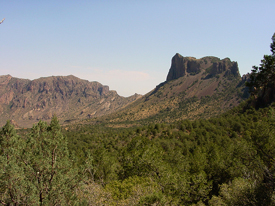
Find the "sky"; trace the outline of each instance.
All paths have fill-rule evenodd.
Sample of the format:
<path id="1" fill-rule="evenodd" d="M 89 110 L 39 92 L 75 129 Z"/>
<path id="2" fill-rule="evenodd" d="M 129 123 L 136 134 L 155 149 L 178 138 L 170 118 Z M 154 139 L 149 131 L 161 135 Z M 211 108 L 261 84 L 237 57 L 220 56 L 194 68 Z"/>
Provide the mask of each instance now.
<path id="1" fill-rule="evenodd" d="M 6 18 L 0 26 L 0 75 L 10 74 L 14 77 L 29 79 L 35 79 L 40 77 L 73 75 L 85 80 L 96 81 L 117 91 L 119 95 L 126 97 L 135 94 L 146 94 L 159 84 L 165 81 L 171 65 L 171 59 L 177 52 L 183 56 L 191 56 L 198 59 L 207 56 L 215 56 L 221 59 L 228 57 L 233 61 L 238 61 L 240 75 L 246 74 L 251 71 L 253 65 L 259 65 L 264 54 L 270 54 L 271 37 L 275 31 L 275 0 L 207 0 L 185 0 L 118 0 L 114 1 L 102 0 L 49 0 L 45 1 L 31 0 L 0 0 L 0 20 Z"/>

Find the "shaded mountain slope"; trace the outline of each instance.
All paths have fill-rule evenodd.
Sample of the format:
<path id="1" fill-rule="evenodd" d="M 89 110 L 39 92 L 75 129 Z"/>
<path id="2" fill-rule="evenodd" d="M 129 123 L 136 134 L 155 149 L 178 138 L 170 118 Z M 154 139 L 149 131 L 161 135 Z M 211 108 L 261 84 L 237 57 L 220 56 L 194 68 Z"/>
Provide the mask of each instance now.
<path id="1" fill-rule="evenodd" d="M 101 119 L 117 124 L 117 123 L 136 124 L 135 121 L 146 122 L 171 122 L 183 119 L 193 119 L 201 117 L 207 118 L 224 112 L 235 106 L 248 97 L 248 91 L 244 84 L 246 80 L 245 76 L 242 78 L 239 73 L 237 62 L 232 62 L 229 58 L 221 59 L 214 57 L 206 57 L 199 59 L 192 57 L 183 57 L 177 53 L 172 59 L 171 67 L 167 76 L 167 80 L 159 85 L 153 90 L 122 110 Z"/>
<path id="2" fill-rule="evenodd" d="M 55 76 L 36 79 L 32 81 L 31 80 L 15 78 L 9 75 L 0 76 L 0 124 L 2 125 L 9 119 L 13 119 L 18 126 L 27 127 L 40 120 L 50 120 L 53 115 L 56 114 L 61 122 L 68 122 L 75 120 L 83 119 L 100 116 L 111 113 L 121 108 L 140 97 L 140 95 L 134 95 L 127 98 L 119 96 L 116 91 L 110 91 L 108 86 L 104 86 L 97 82 L 90 82 L 86 80 L 82 80 L 74 76 Z"/>

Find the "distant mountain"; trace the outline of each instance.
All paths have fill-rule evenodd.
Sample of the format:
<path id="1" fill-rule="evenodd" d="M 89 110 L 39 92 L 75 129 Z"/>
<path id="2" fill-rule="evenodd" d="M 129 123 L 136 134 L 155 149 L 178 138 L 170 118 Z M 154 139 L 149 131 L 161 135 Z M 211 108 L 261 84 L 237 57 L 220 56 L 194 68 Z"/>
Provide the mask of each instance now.
<path id="1" fill-rule="evenodd" d="M 240 76 L 237 62 L 232 61 L 228 58 L 222 59 L 210 56 L 199 59 L 192 57 L 184 57 L 177 53 L 172 59 L 171 66 L 167 76 L 166 81 L 160 84 L 150 92 L 143 96 L 136 94 L 127 98 L 119 96 L 116 91 L 110 91 L 108 86 L 104 86 L 97 82 L 90 82 L 86 80 L 82 80 L 74 76 L 59 76 L 45 77 L 33 80 L 15 78 L 9 75 L 0 76 L 0 124 L 3 125 L 9 118 L 15 126 L 24 127 L 29 127 L 40 120 L 49 121 L 54 114 L 57 115 L 61 123 L 66 123 L 79 122 L 79 120 L 90 119 L 89 121 L 99 122 L 103 121 L 111 125 L 120 124 L 125 124 L 132 125 L 141 123 L 162 122 L 173 122 L 179 120 L 185 119 L 208 118 L 224 112 L 237 105 L 249 96 L 248 90 L 245 86 L 248 76 Z"/>
<path id="2" fill-rule="evenodd" d="M 143 122 L 171 122 L 184 119 L 207 118 L 224 112 L 237 105 L 249 96 L 248 90 L 245 86 L 246 76 L 240 76 L 237 62 L 232 61 L 228 58 L 222 59 L 215 57 L 206 57 L 199 59 L 192 57 L 184 57 L 177 53 L 172 59 L 171 67 L 167 76 L 167 80 L 159 85 L 153 90 L 122 110 L 102 118 L 114 124 L 120 123 L 131 124 L 138 124 L 138 121 Z"/>
<path id="3" fill-rule="evenodd" d="M 104 86 L 97 82 L 90 82 L 86 80 L 83 80 L 71 75 L 69 76 L 59 76 L 45 77 L 33 80 L 15 78 L 9 75 L 0 76 L 0 124 L 3 125 L 8 119 L 12 119 L 14 124 L 21 127 L 30 127 L 34 123 L 43 120 L 48 121 L 55 113 L 61 122 L 70 122 L 76 120 L 91 118 L 100 116 L 114 112 L 141 97 L 142 96 L 136 94 L 127 98 L 119 96 L 116 91 L 110 91 L 108 86 Z"/>

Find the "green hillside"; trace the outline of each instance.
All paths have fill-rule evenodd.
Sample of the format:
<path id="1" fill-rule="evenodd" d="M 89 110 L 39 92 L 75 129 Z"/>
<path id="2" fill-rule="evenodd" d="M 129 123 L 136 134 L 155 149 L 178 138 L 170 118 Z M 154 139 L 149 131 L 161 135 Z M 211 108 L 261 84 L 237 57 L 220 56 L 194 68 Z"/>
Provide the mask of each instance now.
<path id="1" fill-rule="evenodd" d="M 243 111 L 244 104 L 218 117 L 207 120 L 203 119 L 192 121 L 186 120 L 171 124 L 153 124 L 129 129 L 107 128 L 103 126 L 79 125 L 65 131 L 64 134 L 68 137 L 70 150 L 75 152 L 78 156 L 81 164 L 85 159 L 86 152 L 91 151 L 94 158 L 92 176 L 93 181 L 86 189 L 100 185 L 100 194 L 110 195 L 110 199 L 104 199 L 98 194 L 98 201 L 106 201 L 106 205 L 153 205 L 153 203 L 163 205 L 190 205 L 194 204 L 203 205 L 258 205 L 271 205 L 273 192 L 274 174 L 275 143 L 274 139 L 275 107 L 273 106 L 258 110 L 250 108 Z"/>

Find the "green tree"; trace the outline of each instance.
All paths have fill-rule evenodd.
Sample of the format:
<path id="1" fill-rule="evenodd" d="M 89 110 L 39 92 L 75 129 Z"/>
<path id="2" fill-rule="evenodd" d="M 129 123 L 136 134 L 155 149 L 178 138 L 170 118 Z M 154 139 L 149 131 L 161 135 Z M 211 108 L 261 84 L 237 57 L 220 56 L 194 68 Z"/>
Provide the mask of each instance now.
<path id="1" fill-rule="evenodd" d="M 273 86 L 274 86 L 275 72 L 275 32 L 272 37 L 272 42 L 270 46 L 272 54 L 270 55 L 264 55 L 264 57 L 259 67 L 257 66 L 253 66 L 252 72 L 250 76 L 250 80 L 247 84 L 247 85 L 250 89 L 251 94 L 256 95 L 261 90 L 265 91 L 268 87 Z"/>
<path id="2" fill-rule="evenodd" d="M 62 135 L 58 121 L 56 116 L 53 116 L 49 127 L 46 123 L 41 121 L 36 125 L 34 125 L 27 139 L 25 152 L 23 157 L 26 164 L 26 172 L 27 180 L 33 184 L 33 189 L 32 193 L 36 196 L 36 200 L 43 205 L 65 205 L 74 201 L 74 189 L 78 184 L 80 178 L 78 174 L 78 170 L 74 168 L 73 159 L 71 159 L 68 151 L 66 138 Z"/>
<path id="3" fill-rule="evenodd" d="M 23 204 L 29 201 L 31 195 L 27 196 L 30 186 L 26 180 L 23 168 L 23 164 L 20 157 L 21 157 L 24 146 L 24 142 L 20 139 L 15 130 L 13 125 L 8 120 L 6 124 L 2 129 L 0 137 L 0 196 L 0 200 L 1 204 L 6 205 L 12 204 L 15 205 Z"/>
<path id="4" fill-rule="evenodd" d="M 213 196 L 209 203 L 210 206 L 219 205 L 223 206 L 230 205 L 228 206 L 241 205 L 258 205 L 254 195 L 253 193 L 255 188 L 255 184 L 253 184 L 253 181 L 242 178 L 236 178 L 231 182 L 227 184 L 225 183 L 220 186 L 221 187 L 220 194 L 217 198 L 217 196 Z M 262 205 L 266 205 L 264 204 L 259 204 Z"/>
<path id="5" fill-rule="evenodd" d="M 0 192 L 1 204 L 6 205 L 69 205 L 73 204 L 77 201 L 76 197 L 75 190 L 84 176 L 84 171 L 76 167 L 76 161 L 69 153 L 67 146 L 67 139 L 62 135 L 57 117 L 54 116 L 49 126 L 46 122 L 41 121 L 32 127 L 31 131 L 24 140 L 17 135 L 15 130 L 9 121 L 2 129 L 0 141 L 1 148 L 0 155 Z"/>

